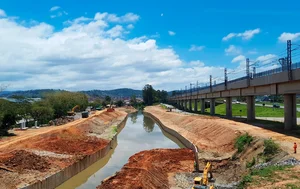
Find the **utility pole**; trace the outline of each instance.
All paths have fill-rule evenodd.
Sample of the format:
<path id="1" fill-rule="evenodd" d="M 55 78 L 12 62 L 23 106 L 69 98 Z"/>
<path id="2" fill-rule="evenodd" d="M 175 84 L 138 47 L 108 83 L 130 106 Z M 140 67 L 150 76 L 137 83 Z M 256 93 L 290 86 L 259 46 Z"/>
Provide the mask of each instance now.
<path id="1" fill-rule="evenodd" d="M 249 66 L 250 61 L 248 57 L 246 60 L 246 70 L 247 82 L 248 88 L 250 85 L 250 64 Z"/>
<path id="2" fill-rule="evenodd" d="M 287 40 L 287 60 L 288 76 L 289 80 L 292 80 L 293 79 L 292 74 L 292 58 L 291 51 L 292 53 L 291 46 L 291 40 Z"/>
<path id="3" fill-rule="evenodd" d="M 212 92 L 212 75 L 210 75 L 210 92 Z"/>
<path id="4" fill-rule="evenodd" d="M 255 77 L 256 71 L 256 67 L 253 67 L 253 79 Z"/>
<path id="5" fill-rule="evenodd" d="M 227 80 L 228 82 L 227 73 L 227 68 L 225 68 L 224 71 L 224 78 L 225 90 L 227 90 Z"/>

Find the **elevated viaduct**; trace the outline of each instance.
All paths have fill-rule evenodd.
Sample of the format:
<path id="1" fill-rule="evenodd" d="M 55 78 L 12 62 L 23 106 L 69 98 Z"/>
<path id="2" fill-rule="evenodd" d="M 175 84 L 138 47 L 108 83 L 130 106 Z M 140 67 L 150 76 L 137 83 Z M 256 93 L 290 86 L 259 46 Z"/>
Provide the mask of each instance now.
<path id="1" fill-rule="evenodd" d="M 176 106 L 176 107 L 192 111 L 192 101 L 194 101 L 194 111 L 198 111 L 197 102 L 201 100 L 201 113 L 205 113 L 205 101 L 207 98 L 210 102 L 210 114 L 215 115 L 215 98 L 226 98 L 226 118 L 232 118 L 232 97 L 246 97 L 247 107 L 247 119 L 250 121 L 255 119 L 255 96 L 268 95 L 284 95 L 284 120 L 285 130 L 290 130 L 297 125 L 296 96 L 296 94 L 300 94 L 300 63 L 296 63 L 286 67 L 282 67 L 255 74 L 247 74 L 247 76 L 230 81 L 226 81 L 222 83 L 214 85 L 210 82 L 210 86 L 199 88 L 192 90 L 187 90 L 181 93 L 171 97 L 168 100 Z"/>

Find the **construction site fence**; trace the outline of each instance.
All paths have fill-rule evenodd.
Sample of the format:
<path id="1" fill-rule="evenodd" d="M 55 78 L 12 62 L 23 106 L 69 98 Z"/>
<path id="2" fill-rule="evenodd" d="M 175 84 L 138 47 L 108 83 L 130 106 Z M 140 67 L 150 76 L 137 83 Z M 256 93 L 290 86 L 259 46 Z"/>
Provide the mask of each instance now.
<path id="1" fill-rule="evenodd" d="M 94 163 L 105 157 L 108 153 L 113 147 L 117 138 L 117 135 L 115 135 L 105 148 L 102 149 L 91 155 L 86 155 L 83 159 L 78 161 L 62 170 L 48 177 L 43 180 L 39 181 L 28 186 L 21 188 L 24 189 L 52 189 L 57 187 L 69 179 L 82 171 L 90 166 Z M 124 120 L 117 126 L 119 132 L 124 126 L 126 122 L 127 118 L 127 115 Z"/>

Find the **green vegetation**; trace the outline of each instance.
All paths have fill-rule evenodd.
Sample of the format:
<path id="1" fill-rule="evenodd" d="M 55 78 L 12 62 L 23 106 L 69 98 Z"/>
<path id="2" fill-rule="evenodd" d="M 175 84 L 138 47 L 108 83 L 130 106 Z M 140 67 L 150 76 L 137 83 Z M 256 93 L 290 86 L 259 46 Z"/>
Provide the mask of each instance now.
<path id="1" fill-rule="evenodd" d="M 253 140 L 253 137 L 251 136 L 247 133 L 245 134 L 244 134 L 240 136 L 237 138 L 236 139 L 235 144 L 235 148 L 237 148 L 239 153 L 243 151 L 245 147 L 246 146 L 250 144 Z"/>
<path id="2" fill-rule="evenodd" d="M 85 94 L 80 93 L 68 92 L 64 91 L 60 92 L 45 94 L 45 98 L 40 101 L 31 103 L 24 97 L 15 95 L 14 98 L 17 99 L 17 102 L 10 102 L 6 100 L 0 99 L 0 136 L 8 135 L 8 130 L 15 126 L 18 120 L 25 119 L 27 126 L 31 126 L 35 123 L 33 121 L 29 122 L 29 120 L 35 120 L 39 122 L 39 124 L 44 124 L 55 118 L 66 116 L 68 111 L 69 111 L 75 106 L 79 104 L 80 110 L 85 110 L 88 104 L 88 100 Z"/>
<path id="3" fill-rule="evenodd" d="M 253 167 L 255 165 L 256 161 L 257 160 L 253 157 L 252 161 L 248 162 L 247 161 L 246 167 L 249 168 Z"/>
<path id="4" fill-rule="evenodd" d="M 274 142 L 273 140 L 269 139 L 268 140 L 264 140 L 264 151 L 259 155 L 263 160 L 267 162 L 271 160 L 280 150 L 280 149 L 279 145 Z"/>
<path id="5" fill-rule="evenodd" d="M 118 130 L 117 126 L 112 126 L 112 131 L 113 135 L 117 133 L 118 131 Z"/>
<path id="6" fill-rule="evenodd" d="M 284 109 L 279 108 L 275 108 L 265 107 L 256 106 L 255 109 L 256 117 L 284 117 Z M 232 112 L 233 116 L 247 116 L 247 106 L 242 104 L 232 104 Z M 218 115 L 226 115 L 226 104 L 222 104 L 215 107 L 215 113 Z M 300 112 L 297 112 L 297 117 L 299 117 L 300 116 Z M 207 112 L 211 111 L 210 110 L 208 107 Z"/>
<path id="7" fill-rule="evenodd" d="M 160 104 L 161 108 L 166 109 L 167 109 L 167 106 L 163 105 L 165 104 Z"/>
<path id="8" fill-rule="evenodd" d="M 254 181 L 258 182 L 258 178 L 255 178 L 254 180 L 253 176 L 255 176 L 264 179 L 262 180 L 267 180 L 272 181 L 273 179 L 271 178 L 275 176 L 275 172 L 280 172 L 287 171 L 285 170 L 292 167 L 290 166 L 269 166 L 262 169 L 257 169 L 251 170 L 251 171 L 248 175 L 244 176 L 238 187 L 239 189 L 246 188 L 246 186 Z"/>
<path id="9" fill-rule="evenodd" d="M 286 188 L 293 189 L 300 189 L 300 186 L 298 186 L 294 184 L 288 183 L 290 184 L 286 184 Z"/>
<path id="10" fill-rule="evenodd" d="M 142 91 L 143 93 L 143 100 L 145 105 L 153 105 L 155 103 L 166 103 L 167 101 L 168 94 L 167 91 L 161 90 L 163 91 L 153 89 L 152 85 L 146 84 L 143 89 Z"/>

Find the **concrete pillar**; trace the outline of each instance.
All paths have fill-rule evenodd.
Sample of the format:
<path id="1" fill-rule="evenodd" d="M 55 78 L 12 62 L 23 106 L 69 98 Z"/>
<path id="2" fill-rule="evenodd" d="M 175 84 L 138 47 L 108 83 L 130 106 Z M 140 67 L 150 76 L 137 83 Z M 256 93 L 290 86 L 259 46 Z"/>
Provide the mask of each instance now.
<path id="1" fill-rule="evenodd" d="M 284 129 L 286 130 L 290 130 L 296 126 L 297 124 L 297 117 L 296 100 L 296 94 L 285 94 L 284 97 Z"/>
<path id="2" fill-rule="evenodd" d="M 189 111 L 192 111 L 192 101 L 193 100 L 189 99 Z"/>
<path id="3" fill-rule="evenodd" d="M 186 111 L 188 106 L 187 105 L 187 100 L 184 100 L 184 110 Z"/>
<path id="4" fill-rule="evenodd" d="M 254 96 L 247 96 L 247 119 L 248 121 L 252 121 L 255 120 L 255 100 Z"/>
<path id="5" fill-rule="evenodd" d="M 196 98 L 194 101 L 194 112 L 198 112 L 198 109 L 197 105 L 198 101 Z"/>
<path id="6" fill-rule="evenodd" d="M 205 112 L 205 99 L 201 99 L 201 113 L 204 114 Z"/>
<path id="7" fill-rule="evenodd" d="M 226 100 L 226 117 L 230 119 L 231 117 L 232 119 L 232 98 L 231 97 L 227 97 Z"/>
<path id="8" fill-rule="evenodd" d="M 211 98 L 213 99 L 210 99 L 210 115 L 215 115 L 215 99 Z"/>

